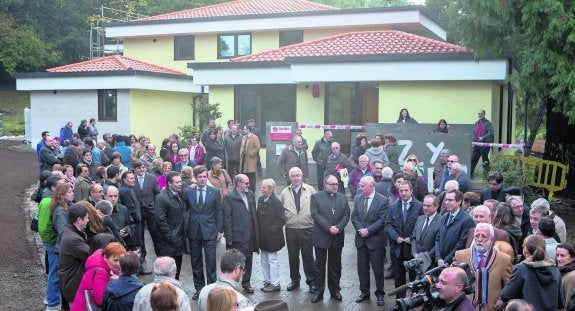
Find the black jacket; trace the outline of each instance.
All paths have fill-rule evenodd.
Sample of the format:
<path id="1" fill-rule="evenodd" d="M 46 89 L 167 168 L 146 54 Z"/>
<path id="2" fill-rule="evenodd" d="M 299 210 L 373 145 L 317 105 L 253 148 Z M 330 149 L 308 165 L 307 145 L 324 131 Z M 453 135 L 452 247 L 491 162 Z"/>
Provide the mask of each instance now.
<path id="1" fill-rule="evenodd" d="M 256 212 L 257 216 L 258 228 L 260 240 L 259 243 L 259 247 L 262 251 L 271 252 L 277 252 L 285 246 L 285 242 L 283 228 L 286 222 L 285 212 L 282 204 L 275 194 L 272 194 L 268 200 L 264 202 L 264 196 L 262 196 L 258 199 Z"/>
<path id="2" fill-rule="evenodd" d="M 155 219 L 156 229 L 161 237 L 161 240 L 157 244 L 156 252 L 158 256 L 178 256 L 183 254 L 185 245 L 184 222 L 184 216 L 186 208 L 183 200 L 178 194 L 174 194 L 168 187 L 165 187 L 156 198 L 155 205 Z"/>
<path id="3" fill-rule="evenodd" d="M 254 229 L 258 227 L 256 213 L 256 205 L 254 196 L 252 192 L 246 192 L 248 202 L 249 210 L 247 209 L 241 196 L 237 189 L 233 189 L 235 190 L 225 196 L 222 203 L 224 212 L 224 235 L 228 245 L 236 243 L 247 245 L 251 250 L 255 252 L 259 251 L 258 247 L 259 241 L 259 231 Z"/>
<path id="4" fill-rule="evenodd" d="M 127 276 L 121 276 L 117 280 L 112 280 L 107 284 L 104 296 L 103 310 L 110 311 L 131 311 L 133 307 L 135 296 L 144 284 L 139 281 L 137 277 L 133 275 Z"/>
<path id="5" fill-rule="evenodd" d="M 343 248 L 344 244 L 344 234 L 345 228 L 350 219 L 350 210 L 347 197 L 343 194 L 338 192 L 331 194 L 325 190 L 312 194 L 310 207 L 312 216 L 314 220 L 314 225 L 312 235 L 312 240 L 314 247 L 325 249 L 332 248 Z M 330 234 L 329 230 L 331 226 L 336 226 L 339 230 L 339 234 Z"/>

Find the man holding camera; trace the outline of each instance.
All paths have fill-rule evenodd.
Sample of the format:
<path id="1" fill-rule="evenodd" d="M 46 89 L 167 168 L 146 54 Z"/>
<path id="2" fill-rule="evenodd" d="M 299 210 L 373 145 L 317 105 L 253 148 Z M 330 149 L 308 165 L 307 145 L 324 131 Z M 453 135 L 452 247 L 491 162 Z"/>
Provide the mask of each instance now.
<path id="1" fill-rule="evenodd" d="M 440 310 L 449 311 L 473 311 L 476 309 L 471 302 L 466 296 L 465 289 L 469 286 L 469 281 L 467 275 L 463 269 L 458 267 L 448 267 L 443 270 L 439 276 L 439 279 L 436 285 L 440 299 L 446 302 L 446 306 Z"/>
<path id="2" fill-rule="evenodd" d="M 494 229 L 492 225 L 488 223 L 477 223 L 474 233 L 474 239 L 470 248 L 455 252 L 454 263 L 468 263 L 474 272 L 477 282 L 476 290 L 474 295 L 473 302 L 474 306 L 479 306 L 481 311 L 495 310 L 495 305 L 501 290 L 507 282 L 512 272 L 512 258 L 508 255 L 493 248 L 494 240 Z"/>

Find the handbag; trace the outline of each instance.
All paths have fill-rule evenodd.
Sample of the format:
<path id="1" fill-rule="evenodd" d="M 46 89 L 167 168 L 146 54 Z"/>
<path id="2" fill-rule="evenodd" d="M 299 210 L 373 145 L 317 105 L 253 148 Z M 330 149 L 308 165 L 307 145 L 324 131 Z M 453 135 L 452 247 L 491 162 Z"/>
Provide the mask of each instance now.
<path id="1" fill-rule="evenodd" d="M 30 217 L 30 229 L 35 232 L 39 232 L 38 225 L 38 215 L 37 211 L 32 211 Z"/>
<path id="2" fill-rule="evenodd" d="M 94 298 L 94 294 L 93 289 L 85 289 L 84 292 L 84 296 L 86 308 L 86 311 L 102 311 L 102 307 L 96 303 L 95 299 Z M 93 275 L 92 280 L 92 287 L 93 285 L 94 279 L 99 267 L 97 267 Z"/>

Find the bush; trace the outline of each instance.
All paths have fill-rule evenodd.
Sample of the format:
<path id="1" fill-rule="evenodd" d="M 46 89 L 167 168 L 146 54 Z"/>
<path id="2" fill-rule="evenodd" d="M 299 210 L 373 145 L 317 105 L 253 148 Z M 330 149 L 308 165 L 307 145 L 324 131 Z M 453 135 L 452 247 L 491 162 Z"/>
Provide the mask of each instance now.
<path id="1" fill-rule="evenodd" d="M 190 125 L 183 125 L 185 126 L 178 127 L 179 133 L 180 142 L 185 146 L 189 146 L 193 137 L 197 136 L 199 137 L 201 133 L 201 131 L 198 127 Z"/>

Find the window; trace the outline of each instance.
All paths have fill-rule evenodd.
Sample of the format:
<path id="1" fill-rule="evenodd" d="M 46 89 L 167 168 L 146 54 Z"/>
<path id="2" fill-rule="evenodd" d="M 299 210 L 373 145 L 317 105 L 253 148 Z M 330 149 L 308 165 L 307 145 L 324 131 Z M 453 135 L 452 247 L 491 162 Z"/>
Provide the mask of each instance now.
<path id="1" fill-rule="evenodd" d="M 235 115 L 242 125 L 249 119 L 254 119 L 257 127 L 261 130 L 262 146 L 265 146 L 267 134 L 266 121 L 291 122 L 295 122 L 296 116 L 296 85 L 240 85 L 235 87 Z"/>
<path id="2" fill-rule="evenodd" d="M 251 54 L 251 34 L 247 33 L 248 34 L 234 34 L 218 35 L 218 58 L 230 58 L 245 55 Z"/>
<path id="3" fill-rule="evenodd" d="M 288 31 L 280 31 L 279 34 L 279 47 L 281 47 L 295 44 L 303 42 L 303 30 L 292 30 Z"/>
<path id="4" fill-rule="evenodd" d="M 195 40 L 194 36 L 178 36 L 174 38 L 174 60 L 193 60 L 195 57 Z"/>
<path id="5" fill-rule="evenodd" d="M 98 90 L 98 117 L 99 121 L 117 121 L 117 90 Z"/>

